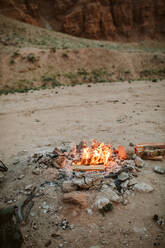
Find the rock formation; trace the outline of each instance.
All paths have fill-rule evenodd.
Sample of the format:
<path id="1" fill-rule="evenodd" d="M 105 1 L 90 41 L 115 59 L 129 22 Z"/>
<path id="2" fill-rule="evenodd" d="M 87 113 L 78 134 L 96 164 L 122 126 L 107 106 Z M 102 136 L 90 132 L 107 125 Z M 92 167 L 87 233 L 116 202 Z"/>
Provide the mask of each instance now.
<path id="1" fill-rule="evenodd" d="M 49 0 L 45 1 L 29 0 L 0 0 L 0 9 L 1 13 L 13 18 L 36 25 L 44 26 L 47 22 L 51 28 L 57 31 L 64 32 L 75 36 L 96 39 L 130 41 L 142 40 L 147 38 L 154 39 L 165 39 L 165 30 L 164 26 L 165 20 L 165 0 L 86 0 Z"/>

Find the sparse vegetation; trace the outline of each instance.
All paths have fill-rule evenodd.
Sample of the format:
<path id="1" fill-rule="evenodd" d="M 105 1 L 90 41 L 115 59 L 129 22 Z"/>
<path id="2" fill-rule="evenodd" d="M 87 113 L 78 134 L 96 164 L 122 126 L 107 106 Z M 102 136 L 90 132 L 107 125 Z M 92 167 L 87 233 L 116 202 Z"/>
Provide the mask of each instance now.
<path id="1" fill-rule="evenodd" d="M 142 70 L 140 73 L 141 77 L 156 76 L 158 76 L 160 78 L 161 77 L 165 77 L 165 68 L 161 69 L 154 70 L 156 69 L 149 70 L 147 68 L 146 70 Z"/>
<path id="2" fill-rule="evenodd" d="M 68 58 L 68 54 L 66 52 L 61 55 L 65 58 Z"/>
<path id="3" fill-rule="evenodd" d="M 10 76 L 5 80 L 3 75 L 1 79 L 7 84 L 12 86 L 10 87 L 1 86 L 1 92 L 18 92 L 27 91 L 32 88 L 36 87 L 36 89 L 54 88 L 64 84 L 74 86 L 77 84 L 111 82 L 119 81 L 150 80 L 155 82 L 165 78 L 164 56 L 163 52 L 165 52 L 165 45 L 161 43 L 145 43 L 145 42 L 136 44 L 132 43 L 124 43 L 93 40 L 78 38 L 52 31 L 50 31 L 37 27 L 32 26 L 12 20 L 3 17 L 0 26 L 1 30 L 0 39 L 0 48 L 4 51 L 2 56 L 9 56 L 8 62 L 10 66 L 9 69 L 11 75 L 14 71 L 14 79 L 12 81 Z M 84 53 L 89 57 L 89 61 L 84 63 L 85 58 Z M 33 85 L 29 82 L 29 78 L 35 78 Z M 128 57 L 128 63 L 124 63 L 124 58 Z M 136 61 L 136 56 L 140 59 Z M 135 59 L 135 64 L 133 64 L 133 59 Z M 21 80 L 24 76 L 26 80 Z M 56 53 L 58 49 L 60 49 L 58 53 Z M 36 63 L 40 60 L 40 64 Z M 122 57 L 122 52 L 125 55 Z M 97 63 L 94 62 L 96 58 Z M 95 48 L 100 48 L 96 50 Z"/>
<path id="4" fill-rule="evenodd" d="M 31 53 L 27 56 L 27 60 L 32 63 L 33 63 L 39 60 L 38 56 L 37 58 L 33 53 Z"/>
<path id="5" fill-rule="evenodd" d="M 54 88 L 58 86 L 62 86 L 61 85 L 58 80 L 56 75 L 48 76 L 50 75 L 44 75 L 42 78 L 42 83 L 43 81 L 42 88 L 50 87 Z"/>
<path id="6" fill-rule="evenodd" d="M 54 54 L 56 51 L 56 47 L 52 47 L 51 50 Z"/>

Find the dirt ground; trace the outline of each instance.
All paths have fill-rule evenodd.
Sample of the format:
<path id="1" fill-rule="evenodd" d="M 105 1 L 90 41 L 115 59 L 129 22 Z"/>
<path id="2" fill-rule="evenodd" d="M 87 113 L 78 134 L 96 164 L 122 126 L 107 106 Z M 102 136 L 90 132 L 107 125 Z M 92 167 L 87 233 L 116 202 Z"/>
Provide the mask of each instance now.
<path id="1" fill-rule="evenodd" d="M 63 142 L 69 142 L 77 143 L 83 139 L 89 141 L 94 138 L 117 145 L 117 144 L 128 145 L 130 141 L 135 144 L 143 142 L 163 142 L 165 139 L 165 103 L 164 99 L 165 91 L 165 81 L 160 81 L 156 83 L 150 82 L 141 82 L 137 82 L 105 83 L 71 87 L 60 87 L 50 90 L 37 91 L 32 93 L 8 95 L 0 97 L 0 152 L 1 156 L 6 162 L 9 158 L 14 156 L 19 152 L 23 150 L 31 152 L 38 148 L 54 146 Z"/>
<path id="2" fill-rule="evenodd" d="M 89 85 L 78 85 L 74 87 L 62 87 L 20 94 L 16 94 L 4 96 L 0 96 L 0 158 L 8 165 L 9 169 L 6 175 L 6 180 L 1 186 L 1 202 L 0 207 L 7 206 L 6 197 L 16 199 L 16 204 L 25 197 L 19 192 L 28 184 L 39 184 L 43 182 L 43 177 L 32 175 L 30 167 L 23 166 L 23 162 L 12 164 L 15 159 L 23 160 L 23 158 L 40 150 L 50 150 L 59 145 L 69 143 L 78 143 L 83 139 L 89 141 L 94 138 L 106 142 L 110 143 L 114 146 L 119 144 L 128 146 L 129 142 L 136 144 L 143 142 L 165 142 L 165 80 L 156 82 L 140 81 L 130 83 L 126 82 L 93 84 Z M 155 214 L 161 217 L 165 218 L 165 184 L 164 175 L 160 175 L 153 172 L 153 166 L 158 165 L 165 166 L 165 161 L 157 162 L 146 161 L 146 167 L 139 172 L 138 181 L 150 184 L 155 190 L 150 193 L 131 193 L 127 205 L 118 204 L 114 207 L 113 211 L 108 213 L 103 217 L 98 211 L 94 210 L 92 215 L 87 214 L 87 210 L 65 204 L 58 200 L 62 193 L 47 186 L 45 189 L 44 195 L 36 199 L 33 211 L 34 215 L 29 217 L 29 222 L 22 230 L 25 240 L 23 247 L 45 247 L 50 239 L 49 247 L 60 247 L 87 248 L 93 246 L 109 248 L 127 247 L 132 248 L 142 247 L 146 248 L 153 247 L 165 247 L 165 231 L 164 226 L 157 225 L 152 219 Z M 51 235 L 57 232 L 55 223 L 63 218 L 65 218 L 74 226 L 72 230 L 58 230 L 58 235 Z M 44 201 L 50 204 L 54 204 L 54 212 L 44 214 L 40 208 Z M 89 209 L 95 192 L 87 192 Z M 26 176 L 22 179 L 18 181 L 18 176 L 22 174 Z"/>

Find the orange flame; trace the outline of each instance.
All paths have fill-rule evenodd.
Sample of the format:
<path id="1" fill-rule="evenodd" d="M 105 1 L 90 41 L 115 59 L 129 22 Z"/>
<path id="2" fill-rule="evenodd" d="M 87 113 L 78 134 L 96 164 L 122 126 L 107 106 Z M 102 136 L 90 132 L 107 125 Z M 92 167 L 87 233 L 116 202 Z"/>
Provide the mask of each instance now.
<path id="1" fill-rule="evenodd" d="M 110 144 L 108 144 L 100 143 L 95 140 L 93 140 L 91 146 L 89 147 L 87 147 L 86 143 L 84 143 L 82 148 L 81 155 L 80 159 L 74 160 L 72 164 L 75 165 L 97 165 L 102 164 L 106 167 L 110 166 L 110 165 L 114 159 L 114 154 L 117 154 L 120 159 L 126 159 L 126 153 L 125 148 L 121 146 L 116 150 L 114 150 Z"/>

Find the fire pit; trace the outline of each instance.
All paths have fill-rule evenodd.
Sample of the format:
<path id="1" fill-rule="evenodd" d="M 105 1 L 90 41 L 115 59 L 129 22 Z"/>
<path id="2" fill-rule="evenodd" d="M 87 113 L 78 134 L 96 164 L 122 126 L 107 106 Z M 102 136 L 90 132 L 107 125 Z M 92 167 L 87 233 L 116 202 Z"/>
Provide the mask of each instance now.
<path id="1" fill-rule="evenodd" d="M 107 174 L 111 172 L 116 172 L 120 170 L 125 164 L 125 160 L 127 159 L 126 149 L 122 146 L 118 146 L 118 148 L 117 149 L 113 148 L 110 144 L 99 143 L 96 139 L 91 142 L 91 146 L 87 146 L 86 142 L 82 141 L 79 145 L 75 145 L 71 151 L 67 152 L 63 152 L 56 148 L 54 152 L 56 155 L 55 163 L 58 163 L 59 167 L 68 169 L 72 171 L 100 171 L 104 172 Z"/>
<path id="2" fill-rule="evenodd" d="M 105 210 L 112 209 L 111 203 L 120 203 L 127 204 L 128 200 L 128 196 L 136 191 L 141 192 L 152 192 L 153 188 L 148 184 L 141 182 L 139 183 L 137 179 L 138 174 L 145 165 L 144 161 L 140 156 L 149 154 L 151 159 L 151 154 L 148 150 L 151 146 L 149 144 L 139 145 L 135 147 L 131 145 L 127 149 L 121 145 L 115 148 L 111 145 L 93 140 L 89 147 L 85 141 L 81 141 L 79 145 L 56 147 L 52 152 L 46 153 L 34 154 L 32 157 L 32 163 L 36 165 L 33 174 L 37 175 L 39 170 L 40 175 L 44 176 L 45 182 L 40 185 L 40 189 L 43 190 L 46 185 L 56 187 L 56 190 L 62 193 L 62 198 L 64 202 L 81 206 L 79 207 L 87 208 L 88 204 L 86 198 L 88 194 L 93 195 L 95 203 L 91 207 Z M 164 149 L 160 153 L 164 156 L 165 147 L 159 144 L 158 149 Z M 157 149 L 157 145 L 152 144 L 152 150 L 153 146 Z M 152 154 L 160 154 L 154 151 Z"/>

